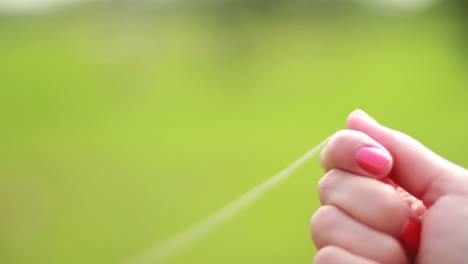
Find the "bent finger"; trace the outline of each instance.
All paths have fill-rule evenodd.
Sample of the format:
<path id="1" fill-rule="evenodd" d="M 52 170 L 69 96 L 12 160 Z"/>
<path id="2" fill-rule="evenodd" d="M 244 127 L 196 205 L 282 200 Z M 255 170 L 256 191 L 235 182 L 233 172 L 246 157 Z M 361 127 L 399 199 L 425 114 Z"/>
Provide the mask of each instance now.
<path id="1" fill-rule="evenodd" d="M 356 174 L 380 179 L 386 177 L 392 168 L 392 158 L 389 152 L 385 148 L 370 137 L 362 132 L 351 130 L 343 130 L 334 134 L 327 145 L 321 153 L 320 158 L 322 166 L 326 171 L 336 168 Z"/>
<path id="2" fill-rule="evenodd" d="M 314 257 L 313 264 L 334 264 L 338 263 L 357 264 L 379 264 L 373 260 L 362 257 L 347 251 L 339 247 L 335 246 L 326 246 L 318 251 Z"/>
<path id="3" fill-rule="evenodd" d="M 319 250 L 327 246 L 332 245 L 337 246 L 357 255 L 385 264 L 396 264 L 407 263 L 408 260 L 403 249 L 398 241 L 394 237 L 375 230 L 367 226 L 360 223 L 336 207 L 329 204 L 318 209 L 311 220 L 311 236 L 316 246 Z"/>
<path id="4" fill-rule="evenodd" d="M 347 120 L 347 128 L 362 132 L 368 135 L 379 143 L 388 150 L 393 158 L 393 168 L 390 176 L 394 182 L 422 201 L 425 205 L 429 207 L 439 198 L 447 194 L 467 194 L 468 186 L 468 172 L 464 169 L 444 159 L 431 151 L 414 139 L 400 132 L 388 128 L 381 125 L 360 110 L 351 113 Z"/>
<path id="5" fill-rule="evenodd" d="M 338 169 L 333 169 L 326 174 L 319 182 L 318 187 L 320 200 L 323 205 L 333 205 L 339 208 L 360 222 L 375 229 L 396 237 L 399 236 L 404 225 L 411 214 L 409 206 L 396 190 L 391 186 L 382 182 L 352 174 Z"/>

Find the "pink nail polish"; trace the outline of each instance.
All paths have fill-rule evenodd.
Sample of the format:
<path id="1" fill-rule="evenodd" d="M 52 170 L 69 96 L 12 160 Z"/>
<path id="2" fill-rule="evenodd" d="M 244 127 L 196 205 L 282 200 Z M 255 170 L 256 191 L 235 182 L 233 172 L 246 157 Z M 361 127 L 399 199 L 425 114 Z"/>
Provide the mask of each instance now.
<path id="1" fill-rule="evenodd" d="M 390 161 L 388 155 L 382 149 L 370 147 L 364 147 L 357 153 L 356 158 L 356 162 L 358 166 L 370 173 L 376 175 L 381 173 L 386 167 Z"/>

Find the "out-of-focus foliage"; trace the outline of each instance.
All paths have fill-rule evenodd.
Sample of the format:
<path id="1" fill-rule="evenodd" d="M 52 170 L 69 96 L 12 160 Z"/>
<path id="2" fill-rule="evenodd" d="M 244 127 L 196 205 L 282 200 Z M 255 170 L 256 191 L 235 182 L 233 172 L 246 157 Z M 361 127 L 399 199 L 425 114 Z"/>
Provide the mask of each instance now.
<path id="1" fill-rule="evenodd" d="M 435 5 L 423 12 L 386 13 L 337 1 L 332 4 L 318 3 L 306 7 L 283 1 L 255 1 L 255 9 L 251 1 L 234 1 L 220 7 L 209 5 L 134 5 L 127 1 L 95 3 L 42 14 L 5 14 L 0 16 L 0 185 L 0 263 L 116 263 L 137 254 L 184 229 L 269 177 L 334 131 L 343 129 L 346 115 L 355 108 L 363 108 L 383 123 L 409 133 L 449 159 L 467 166 L 468 92 L 465 17 L 453 3 Z M 315 251 L 309 240 L 308 223 L 310 216 L 319 205 L 316 192 L 316 183 L 322 172 L 315 160 L 219 230 L 174 258 L 168 263 L 309 263 Z"/>

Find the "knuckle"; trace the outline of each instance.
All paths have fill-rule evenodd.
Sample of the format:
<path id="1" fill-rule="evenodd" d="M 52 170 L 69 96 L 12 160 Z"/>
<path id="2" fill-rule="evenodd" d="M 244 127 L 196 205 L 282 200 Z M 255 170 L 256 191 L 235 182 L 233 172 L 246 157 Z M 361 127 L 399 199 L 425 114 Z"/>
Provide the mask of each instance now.
<path id="1" fill-rule="evenodd" d="M 324 247 L 318 251 L 314 257 L 313 262 L 315 264 L 328 264 L 333 263 L 336 261 L 336 257 L 339 252 L 337 251 L 341 250 L 338 247 L 329 245 Z"/>
<path id="2" fill-rule="evenodd" d="M 351 132 L 351 130 L 340 130 L 336 132 L 335 132 L 330 139 L 330 144 L 335 144 L 340 142 L 344 139 L 348 137 Z"/>
<path id="3" fill-rule="evenodd" d="M 368 136 L 364 133 L 360 131 L 352 130 L 339 130 L 331 137 L 330 142 L 329 144 L 334 146 L 336 145 L 340 145 L 346 142 L 354 140 L 361 140 L 368 139 Z"/>
<path id="4" fill-rule="evenodd" d="M 323 204 L 327 202 L 330 196 L 333 192 L 333 190 L 336 184 L 336 182 L 339 178 L 343 171 L 338 169 L 332 169 L 323 176 L 319 181 L 317 185 L 319 195 L 321 203 Z"/>
<path id="5" fill-rule="evenodd" d="M 327 172 L 323 178 L 325 181 L 325 177 L 327 181 L 331 181 L 332 182 L 334 181 L 343 174 L 343 170 L 335 168 Z"/>
<path id="6" fill-rule="evenodd" d="M 339 213 L 337 208 L 330 205 L 326 205 L 321 207 L 315 212 L 310 221 L 310 231 L 312 239 L 316 244 L 319 248 L 321 241 L 325 241 L 328 233 L 337 225 L 336 220 Z"/>
<path id="7" fill-rule="evenodd" d="M 332 180 L 328 175 L 327 173 L 325 176 L 320 179 L 317 185 L 319 197 L 323 205 L 327 200 L 328 196 L 328 195 L 333 187 Z"/>
<path id="8" fill-rule="evenodd" d="M 334 164 L 337 159 L 337 157 L 339 154 L 339 150 L 343 144 L 350 136 L 350 131 L 348 130 L 340 130 L 335 133 L 331 138 L 328 145 L 327 150 L 328 157 L 333 164 Z"/>

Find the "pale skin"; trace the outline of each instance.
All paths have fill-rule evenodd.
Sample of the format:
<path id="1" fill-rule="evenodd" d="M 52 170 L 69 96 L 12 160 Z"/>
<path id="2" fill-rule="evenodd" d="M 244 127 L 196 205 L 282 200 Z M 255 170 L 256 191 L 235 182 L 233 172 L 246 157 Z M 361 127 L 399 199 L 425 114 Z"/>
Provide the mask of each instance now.
<path id="1" fill-rule="evenodd" d="M 381 125 L 362 111 L 354 111 L 347 119 L 347 129 L 336 133 L 321 154 L 321 163 L 326 172 L 325 176 L 318 183 L 320 201 L 322 205 L 312 216 L 310 227 L 312 239 L 318 251 L 314 258 L 314 264 L 358 263 L 363 264 L 373 263 L 392 264 L 421 263 L 432 264 L 468 263 L 468 171 L 440 157 L 409 136 Z M 416 256 L 410 256 L 398 239 L 409 217 L 414 217 L 420 220 L 422 226 L 420 248 Z M 380 148 L 389 161 L 383 167 L 371 170 L 365 169 L 356 162 L 357 153 L 364 147 Z M 402 188 L 396 189 L 380 180 L 388 177 Z"/>

